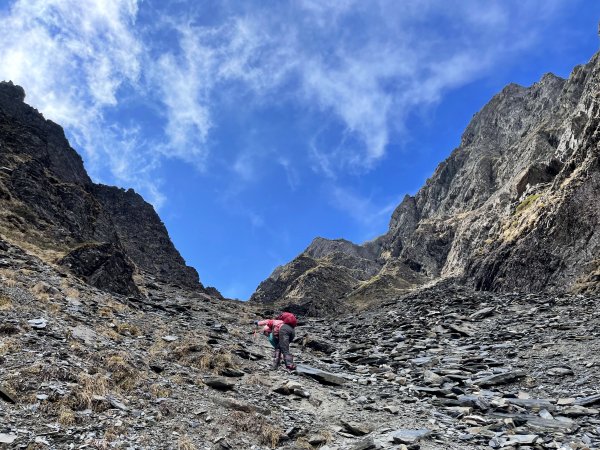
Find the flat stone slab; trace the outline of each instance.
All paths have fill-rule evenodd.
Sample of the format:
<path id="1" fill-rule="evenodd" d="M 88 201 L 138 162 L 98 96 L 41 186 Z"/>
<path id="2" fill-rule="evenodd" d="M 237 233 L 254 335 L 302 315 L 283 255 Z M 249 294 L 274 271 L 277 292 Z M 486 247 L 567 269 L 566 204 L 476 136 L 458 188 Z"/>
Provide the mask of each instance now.
<path id="1" fill-rule="evenodd" d="M 312 378 L 324 385 L 341 386 L 345 384 L 346 380 L 341 376 L 328 372 L 308 366 L 302 365 L 298 365 L 296 369 L 297 374 Z"/>
<path id="2" fill-rule="evenodd" d="M 525 372 L 518 370 L 496 374 L 478 379 L 473 381 L 474 384 L 480 387 L 486 387 L 493 386 L 510 383 L 526 376 Z"/>
<path id="3" fill-rule="evenodd" d="M 364 423 L 362 423 L 347 421 L 342 420 L 341 422 L 345 430 L 351 434 L 355 436 L 363 436 L 370 433 L 373 429 L 372 427 Z"/>
<path id="4" fill-rule="evenodd" d="M 509 437 L 507 441 L 501 444 L 502 448 L 503 447 L 518 445 L 532 445 L 536 443 L 542 439 L 537 435 L 531 434 L 525 435 L 513 435 Z"/>
<path id="5" fill-rule="evenodd" d="M 42 329 L 46 328 L 47 324 L 47 320 L 43 318 L 37 318 L 39 319 L 34 319 L 28 320 L 28 323 L 32 328 L 37 329 Z"/>
<path id="6" fill-rule="evenodd" d="M 0 385 L 0 399 L 10 403 L 16 404 L 16 400 L 11 393 Z"/>
<path id="7" fill-rule="evenodd" d="M 14 434 L 0 433 L 0 443 L 10 444 L 14 442 L 18 437 L 16 434 Z"/>
<path id="8" fill-rule="evenodd" d="M 584 406 L 588 406 L 600 403 L 600 394 L 596 394 L 594 395 L 575 399 L 574 403 L 577 405 Z"/>
<path id="9" fill-rule="evenodd" d="M 71 334 L 73 337 L 82 341 L 88 346 L 101 345 L 105 345 L 109 343 L 108 339 L 101 336 L 97 333 L 91 328 L 81 324 L 74 327 L 70 328 Z"/>
<path id="10" fill-rule="evenodd" d="M 428 429 L 400 429 L 393 432 L 391 436 L 394 443 L 404 444 L 408 444 L 408 445 L 416 443 L 420 440 L 430 435 L 431 431 Z"/>
<path id="11" fill-rule="evenodd" d="M 224 377 L 207 377 L 202 380 L 205 384 L 215 389 L 223 391 L 233 390 L 235 386 L 235 383 L 231 381 L 231 379 Z"/>

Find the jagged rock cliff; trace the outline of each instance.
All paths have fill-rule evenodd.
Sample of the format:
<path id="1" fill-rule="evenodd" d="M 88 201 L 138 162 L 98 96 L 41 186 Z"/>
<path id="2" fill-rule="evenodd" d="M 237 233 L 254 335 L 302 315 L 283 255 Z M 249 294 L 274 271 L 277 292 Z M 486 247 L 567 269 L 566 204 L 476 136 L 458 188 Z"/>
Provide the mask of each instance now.
<path id="1" fill-rule="evenodd" d="M 93 183 L 85 171 L 81 157 L 70 146 L 60 126 L 44 118 L 38 111 L 24 103 L 24 89 L 9 82 L 0 82 L 0 232 L 6 238 L 50 259 L 62 262 L 94 285 L 121 293 L 137 293 L 132 280 L 133 272 L 147 274 L 159 280 L 190 287 L 201 288 L 196 270 L 187 266 L 169 238 L 166 228 L 152 207 L 133 191 Z M 93 248 L 92 253 L 81 251 Z M 122 280 L 108 281 L 122 276 Z"/>
<path id="2" fill-rule="evenodd" d="M 325 311 L 363 302 L 392 297 L 422 284 L 448 278 L 481 290 L 510 291 L 576 290 L 591 291 L 598 289 L 600 266 L 600 192 L 599 132 L 600 57 L 596 54 L 588 64 L 576 67 L 566 81 L 549 73 L 529 88 L 510 84 L 475 115 L 463 134 L 460 146 L 444 161 L 414 197 L 408 195 L 392 214 L 388 233 L 360 247 L 348 242 L 317 239 L 294 261 L 275 270 L 269 278 L 260 284 L 251 300 L 259 302 L 277 302 L 307 312 Z"/>

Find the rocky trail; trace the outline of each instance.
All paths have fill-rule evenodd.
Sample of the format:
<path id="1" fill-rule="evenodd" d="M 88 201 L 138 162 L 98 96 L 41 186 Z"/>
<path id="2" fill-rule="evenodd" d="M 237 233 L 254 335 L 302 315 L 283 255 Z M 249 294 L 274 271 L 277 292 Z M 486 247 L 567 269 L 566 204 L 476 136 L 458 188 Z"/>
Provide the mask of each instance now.
<path id="1" fill-rule="evenodd" d="M 336 318 L 302 318 L 292 350 L 300 367 L 295 373 L 269 370 L 271 349 L 265 337 L 253 333 L 252 320 L 273 312 L 257 306 L 213 298 L 208 295 L 164 285 L 148 276 L 137 280 L 144 296 L 130 297 L 103 292 L 3 241 L 0 249 L 0 445 L 6 448 L 251 449 L 473 449 L 484 448 L 591 449 L 600 447 L 600 394 L 597 360 L 600 317 L 596 297 L 474 293 L 442 284 L 381 305 L 375 309 Z"/>

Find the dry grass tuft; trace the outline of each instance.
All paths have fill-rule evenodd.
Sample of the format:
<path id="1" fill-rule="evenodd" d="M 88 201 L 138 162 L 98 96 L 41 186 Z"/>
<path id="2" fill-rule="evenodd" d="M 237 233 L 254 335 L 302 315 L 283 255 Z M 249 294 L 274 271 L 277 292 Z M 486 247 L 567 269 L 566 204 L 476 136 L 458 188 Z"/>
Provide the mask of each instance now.
<path id="1" fill-rule="evenodd" d="M 111 328 L 105 328 L 101 326 L 97 326 L 95 330 L 97 333 L 109 339 L 117 342 L 121 342 L 123 340 L 122 336 L 113 329 Z"/>
<path id="2" fill-rule="evenodd" d="M 261 443 L 265 445 L 269 445 L 272 449 L 276 448 L 280 440 L 283 435 L 283 431 L 279 427 L 268 422 L 264 416 L 255 413 L 251 414 L 239 411 L 235 411 L 228 416 L 227 420 L 235 426 L 236 430 L 253 433 L 257 435 Z"/>
<path id="3" fill-rule="evenodd" d="M 102 306 L 102 307 L 98 309 L 98 316 L 102 318 L 113 318 L 114 314 L 113 309 L 108 306 Z"/>
<path id="4" fill-rule="evenodd" d="M 255 372 L 248 376 L 244 377 L 244 383 L 249 385 L 266 386 L 270 386 L 270 382 L 265 379 L 264 375 Z"/>
<path id="5" fill-rule="evenodd" d="M 311 445 L 306 437 L 299 437 L 295 442 L 295 448 L 305 450 L 312 450 L 314 449 L 313 445 Z"/>
<path id="6" fill-rule="evenodd" d="M 7 269 L 4 269 L 0 270 L 0 281 L 6 286 L 10 288 L 13 288 L 17 286 L 17 274 L 15 271 Z"/>
<path id="7" fill-rule="evenodd" d="M 59 408 L 58 415 L 57 419 L 60 424 L 67 427 L 75 425 L 76 421 L 75 415 L 73 411 L 64 405 Z"/>
<path id="8" fill-rule="evenodd" d="M 106 429 L 104 433 L 103 440 L 108 443 L 116 441 L 120 436 L 122 431 L 117 428 L 118 427 L 111 426 Z"/>
<path id="9" fill-rule="evenodd" d="M 183 436 L 178 439 L 177 445 L 177 449 L 180 450 L 196 450 L 197 447 L 195 445 L 192 441 L 188 436 Z"/>
<path id="10" fill-rule="evenodd" d="M 11 299 L 8 295 L 0 294 L 0 311 L 4 311 L 11 310 L 13 306 L 12 303 Z"/>
<path id="11" fill-rule="evenodd" d="M 117 386 L 125 391 L 132 391 L 141 379 L 141 373 L 134 368 L 127 360 L 127 355 L 123 353 L 119 353 L 109 356 L 103 360 L 106 369 L 111 372 L 111 381 L 114 382 Z"/>
<path id="12" fill-rule="evenodd" d="M 127 323 L 116 323 L 115 329 L 118 333 L 122 335 L 139 336 L 141 333 L 139 328 L 135 325 Z"/>
<path id="13" fill-rule="evenodd" d="M 214 349 L 206 345 L 194 340 L 189 340 L 184 342 L 173 350 L 172 355 L 180 364 L 198 368 L 205 371 L 209 370 L 215 373 L 225 368 L 235 368 L 237 367 L 234 361 L 234 356 L 229 348 L 220 348 Z"/>
<path id="14" fill-rule="evenodd" d="M 170 397 L 172 391 L 168 388 L 159 384 L 155 383 L 150 386 L 150 393 L 152 397 L 152 398 L 156 399 L 157 398 L 165 398 Z"/>
<path id="15" fill-rule="evenodd" d="M 94 404 L 94 396 L 105 396 L 108 391 L 108 383 L 106 377 L 100 374 L 90 375 L 86 373 L 82 373 L 79 377 L 79 383 L 70 396 L 66 399 L 68 406 L 75 410 L 93 409 Z"/>
<path id="16" fill-rule="evenodd" d="M 46 284 L 42 282 L 38 282 L 37 284 L 33 286 L 30 290 L 36 299 L 43 302 L 48 302 L 50 299 L 50 287 Z"/>
<path id="17" fill-rule="evenodd" d="M 19 341 L 13 338 L 7 338 L 0 342 L 0 355 L 4 355 L 12 353 L 19 352 L 21 349 L 21 345 Z"/>
<path id="18" fill-rule="evenodd" d="M 80 291 L 72 287 L 68 286 L 68 284 L 67 283 L 67 287 L 63 289 L 65 289 L 65 295 L 74 299 L 79 299 L 81 294 L 80 295 Z"/>

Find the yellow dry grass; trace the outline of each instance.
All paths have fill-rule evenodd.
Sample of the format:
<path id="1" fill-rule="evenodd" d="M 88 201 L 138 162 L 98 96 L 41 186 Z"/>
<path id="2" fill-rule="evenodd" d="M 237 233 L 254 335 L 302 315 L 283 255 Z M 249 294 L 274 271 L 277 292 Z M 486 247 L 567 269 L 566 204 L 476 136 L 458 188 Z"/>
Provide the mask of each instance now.
<path id="1" fill-rule="evenodd" d="M 12 309 L 13 307 L 11 299 L 8 295 L 0 294 L 0 311 L 7 311 Z"/>
<path id="2" fill-rule="evenodd" d="M 193 442 L 188 436 L 184 435 L 179 438 L 177 444 L 177 449 L 180 450 L 196 450 L 196 447 L 197 448 Z"/>
<path id="3" fill-rule="evenodd" d="M 86 373 L 80 373 L 78 381 L 78 386 L 73 391 L 69 397 L 65 399 L 69 407 L 76 410 L 92 409 L 94 402 L 94 396 L 105 396 L 108 391 L 108 382 L 106 377 L 101 374 L 90 375 Z"/>
<path id="4" fill-rule="evenodd" d="M 116 324 L 115 322 L 115 329 L 118 333 L 122 335 L 139 336 L 141 333 L 139 327 L 133 324 L 129 323 L 121 323 L 117 322 Z"/>
<path id="5" fill-rule="evenodd" d="M 166 398 L 170 396 L 172 391 L 168 388 L 165 386 L 155 383 L 150 386 L 150 392 L 151 396 L 155 399 L 160 398 Z"/>
<path id="6" fill-rule="evenodd" d="M 283 435 L 283 432 L 281 428 L 267 421 L 267 420 L 264 416 L 255 413 L 251 414 L 238 411 L 233 411 L 225 420 L 229 423 L 234 424 L 236 430 L 255 434 L 258 436 L 260 443 L 270 446 L 272 449 L 276 448 Z"/>
<path id="7" fill-rule="evenodd" d="M 0 355 L 5 355 L 18 352 L 20 351 L 21 347 L 20 341 L 14 338 L 2 338 L 0 341 Z"/>
<path id="8" fill-rule="evenodd" d="M 121 352 L 121 353 L 111 355 L 103 359 L 104 367 L 111 372 L 110 380 L 121 389 L 125 391 L 132 391 L 142 378 L 142 374 L 131 365 L 127 360 L 127 355 Z"/>

